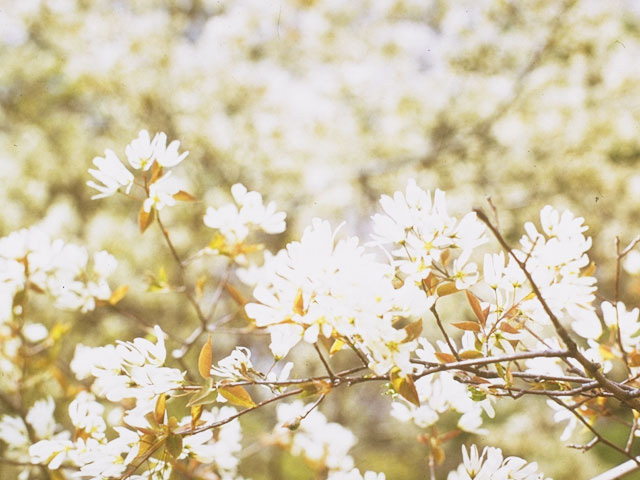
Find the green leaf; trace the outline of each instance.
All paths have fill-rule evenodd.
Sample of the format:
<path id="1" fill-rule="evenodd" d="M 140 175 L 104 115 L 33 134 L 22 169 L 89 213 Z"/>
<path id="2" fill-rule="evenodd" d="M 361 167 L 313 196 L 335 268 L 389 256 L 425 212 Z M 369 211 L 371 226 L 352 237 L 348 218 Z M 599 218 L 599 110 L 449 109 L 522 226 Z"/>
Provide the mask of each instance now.
<path id="1" fill-rule="evenodd" d="M 183 447 L 183 443 L 182 436 L 177 434 L 171 434 L 167 439 L 165 444 L 166 446 L 166 450 L 176 459 L 182 452 Z"/>

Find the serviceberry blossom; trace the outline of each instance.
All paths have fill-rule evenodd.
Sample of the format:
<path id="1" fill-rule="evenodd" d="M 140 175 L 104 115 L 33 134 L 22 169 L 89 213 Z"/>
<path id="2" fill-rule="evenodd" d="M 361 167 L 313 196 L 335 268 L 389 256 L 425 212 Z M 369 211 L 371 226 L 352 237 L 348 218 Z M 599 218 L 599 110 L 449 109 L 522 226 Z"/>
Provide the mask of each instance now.
<path id="1" fill-rule="evenodd" d="M 86 378 L 87 373 L 96 378 L 91 388 L 97 395 L 105 397 L 111 401 L 119 401 L 126 398 L 132 398 L 150 403 L 158 395 L 169 392 L 179 387 L 184 381 L 184 375 L 179 370 L 163 366 L 166 358 L 166 351 L 164 343 L 164 333 L 157 325 L 154 329 L 157 340 L 155 344 L 143 338 L 137 338 L 132 342 L 118 342 L 117 346 L 110 345 L 90 349 L 80 345 L 76 348 L 76 356 L 72 362 L 71 367 L 79 378 Z"/>
<path id="2" fill-rule="evenodd" d="M 370 366 L 378 373 L 385 373 L 393 366 L 399 366 L 403 372 L 410 372 L 413 368 L 409 361 L 410 353 L 416 345 L 415 341 L 407 340 L 407 331 L 393 327 L 393 318 L 398 315 L 415 316 L 425 313 L 434 301 L 410 284 L 396 289 L 393 285 L 393 269 L 390 265 L 377 261 L 373 253 L 367 253 L 356 237 L 336 241 L 336 233 L 326 221 L 315 219 L 304 231 L 301 241 L 287 244 L 286 255 L 277 254 L 278 259 L 271 272 L 254 290 L 254 297 L 259 303 L 249 303 L 245 308 L 248 316 L 254 319 L 258 327 L 266 327 L 271 335 L 270 349 L 276 358 L 281 358 L 301 340 L 313 344 L 320 336 L 353 343 L 370 359 Z"/>
<path id="3" fill-rule="evenodd" d="M 278 404 L 277 413 L 278 424 L 275 428 L 273 433 L 278 444 L 288 449 L 294 455 L 300 455 L 309 461 L 330 471 L 350 472 L 353 468 L 353 459 L 347 452 L 356 444 L 356 439 L 352 432 L 339 424 L 327 421 L 326 417 L 316 409 L 309 411 L 313 406 L 305 405 L 302 401 L 298 400 L 289 404 Z"/>
<path id="4" fill-rule="evenodd" d="M 165 206 L 174 206 L 177 200 L 173 197 L 182 189 L 182 181 L 170 175 L 173 172 L 169 172 L 149 186 L 149 192 L 148 196 L 143 203 L 143 208 L 145 212 L 150 212 L 152 208 L 160 210 Z"/>
<path id="5" fill-rule="evenodd" d="M 0 284 L 0 296 L 12 294 L 24 289 L 28 277 L 29 284 L 54 298 L 54 305 L 58 308 L 68 310 L 78 310 L 85 312 L 95 309 L 96 301 L 108 301 L 112 293 L 107 278 L 116 270 L 117 260 L 106 251 L 96 252 L 91 259 L 86 248 L 57 239 L 53 239 L 38 227 L 18 231 L 0 239 L 0 264 L 7 267 L 0 276 L 5 281 Z M 7 317 L 3 314 L 0 319 Z"/>
<path id="6" fill-rule="evenodd" d="M 462 414 L 458 422 L 458 427 L 462 430 L 479 434 L 485 434 L 489 431 L 479 428 L 482 424 L 482 413 L 486 412 L 489 417 L 493 418 L 495 414 L 490 395 L 482 400 L 473 397 L 467 386 L 455 380 L 453 372 L 444 372 L 421 377 L 414 382 L 420 401 L 419 408 L 400 396 L 392 404 L 391 415 L 399 421 L 413 421 L 417 426 L 424 428 L 435 424 L 441 415 L 449 411 L 455 411 Z M 427 362 L 440 363 L 435 355 L 436 349 L 424 338 L 419 338 L 420 347 L 415 352 L 419 359 Z M 465 343 L 469 342 L 470 338 L 468 334 Z"/>
<path id="7" fill-rule="evenodd" d="M 485 447 L 480 455 L 476 446 L 472 445 L 468 451 L 465 445 L 462 446 L 463 462 L 456 470 L 449 473 L 447 480 L 504 480 L 508 479 L 527 480 L 544 480 L 544 475 L 538 472 L 538 467 L 536 463 L 528 463 L 524 460 L 518 457 L 510 457 L 504 458 L 500 449 L 492 447 Z"/>
<path id="8" fill-rule="evenodd" d="M 602 333 L 601 325 L 593 306 L 596 279 L 584 270 L 589 264 L 587 252 L 591 245 L 591 238 L 583 235 L 588 227 L 583 224 L 583 218 L 574 216 L 571 212 L 565 210 L 562 214 L 550 206 L 545 206 L 540 213 L 540 221 L 542 228 L 542 234 L 530 221 L 525 224 L 526 233 L 520 241 L 522 249 L 514 251 L 519 259 L 526 262 L 526 266 L 540 290 L 543 298 L 558 316 L 564 317 L 576 333 L 586 339 L 597 339 Z M 522 303 L 521 308 L 537 324 L 543 325 L 549 322 L 548 317 L 536 297 Z"/>
<path id="9" fill-rule="evenodd" d="M 215 430 L 208 430 L 192 435 L 185 436 L 183 442 L 183 451 L 178 459 L 193 458 L 211 468 L 212 463 L 222 476 L 222 480 L 237 480 L 237 468 L 239 461 L 238 455 L 242 448 L 241 444 L 242 436 L 240 424 L 237 419 L 223 425 Z M 237 413 L 235 408 L 227 406 L 222 406 L 203 411 L 201 417 L 202 422 L 209 424 L 228 418 Z M 182 426 L 189 426 L 191 422 L 191 417 L 187 416 L 182 419 Z"/>
<path id="10" fill-rule="evenodd" d="M 167 146 L 166 144 L 167 138 L 165 133 L 161 132 L 154 137 L 154 148 L 153 157 L 160 166 L 167 168 L 173 167 L 182 162 L 189 152 L 187 151 L 180 154 L 177 152 L 181 141 L 174 140 Z"/>
<path id="11" fill-rule="evenodd" d="M 118 191 L 120 187 L 125 187 L 125 194 L 129 194 L 134 182 L 134 176 L 122 163 L 115 153 L 109 149 L 105 149 L 105 157 L 95 157 L 93 162 L 98 169 L 89 169 L 89 172 L 97 181 L 102 183 L 102 185 L 91 180 L 87 182 L 87 185 L 101 192 L 90 197 L 93 199 L 105 198 L 114 194 Z"/>
<path id="12" fill-rule="evenodd" d="M 469 213 L 458 223 L 456 219 L 448 215 L 444 191 L 436 190 L 432 198 L 430 193 L 418 187 L 414 179 L 410 179 L 407 185 L 405 193 L 396 192 L 393 198 L 383 194 L 380 201 L 384 213 L 373 215 L 374 241 L 382 245 L 394 244 L 393 256 L 395 266 L 407 281 L 420 285 L 433 270 L 434 262 L 438 263 L 437 274 L 455 281 L 458 289 L 465 289 L 477 280 L 477 267 L 472 263 L 467 263 L 473 249 L 487 241 L 484 231 L 484 225 L 476 219 L 475 213 Z M 461 256 L 454 265 L 454 270 L 449 276 L 443 271 L 444 265 L 440 265 L 444 252 L 452 249 L 461 249 Z"/>
<path id="13" fill-rule="evenodd" d="M 251 380 L 256 373 L 251 362 L 251 351 L 245 347 L 236 347 L 232 353 L 218 362 L 217 367 L 211 367 L 210 371 L 212 375 L 219 377 L 236 380 L 240 380 L 244 379 Z"/>
<path id="14" fill-rule="evenodd" d="M 126 147 L 125 152 L 130 165 L 135 169 L 140 169 L 147 172 L 155 162 L 162 167 L 168 168 L 176 166 L 187 156 L 189 152 L 178 153 L 180 142 L 177 140 L 172 141 L 167 147 L 167 137 L 165 133 L 161 132 L 156 134 L 152 141 L 148 130 L 141 130 L 138 137 L 135 139 Z"/>
<path id="15" fill-rule="evenodd" d="M 235 204 L 227 204 L 218 208 L 208 207 L 204 219 L 205 226 L 217 230 L 218 235 L 209 247 L 212 251 L 228 255 L 236 259 L 241 265 L 246 263 L 244 255 L 246 248 L 251 252 L 252 247 L 243 245 L 249 234 L 260 230 L 268 234 L 277 234 L 284 231 L 286 214 L 278 211 L 274 201 L 265 206 L 261 194 L 257 192 L 249 191 L 243 184 L 234 184 L 231 189 L 232 194 Z"/>

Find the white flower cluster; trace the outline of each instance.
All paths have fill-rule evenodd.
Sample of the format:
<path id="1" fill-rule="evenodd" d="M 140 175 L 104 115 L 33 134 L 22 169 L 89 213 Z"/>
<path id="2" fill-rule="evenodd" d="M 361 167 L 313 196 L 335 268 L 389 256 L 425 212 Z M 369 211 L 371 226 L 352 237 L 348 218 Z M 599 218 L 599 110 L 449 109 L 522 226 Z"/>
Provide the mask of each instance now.
<path id="1" fill-rule="evenodd" d="M 74 428 L 73 435 L 66 431 L 54 436 L 53 400 L 38 402 L 26 418 L 33 426 L 38 441 L 32 445 L 21 420 L 5 416 L 0 423 L 0 438 L 11 445 L 14 458 L 46 465 L 53 471 L 65 465 L 79 468 L 78 478 L 106 478 L 121 476 L 150 446 L 149 442 L 160 441 L 162 432 L 154 433 L 149 414 L 154 411 L 159 395 L 170 392 L 184 383 L 184 376 L 179 370 L 163 367 L 166 354 L 163 332 L 156 326 L 157 343 L 139 337 L 132 342 L 119 342 L 117 346 L 91 348 L 78 345 L 71 367 L 79 380 L 92 376 L 96 378 L 91 387 L 94 393 L 113 402 L 125 399 L 135 399 L 135 407 L 126 411 L 123 419 L 127 426 L 118 426 L 116 415 L 110 423 L 116 435 L 107 434 L 107 424 L 103 416 L 105 407 L 96 401 L 92 393 L 80 392 L 69 406 L 68 413 Z M 214 431 L 208 430 L 191 435 L 184 434 L 181 450 L 176 455 L 179 460 L 192 458 L 209 466 L 213 464 L 223 480 L 235 480 L 241 439 L 240 424 L 234 419 Z M 234 408 L 225 406 L 200 413 L 200 422 L 212 423 L 232 416 L 237 413 Z M 131 477 L 143 479 L 162 471 L 162 479 L 171 474 L 171 464 L 162 458 L 148 458 L 152 467 L 144 475 Z M 192 417 L 186 416 L 171 428 L 189 428 Z M 43 412 L 43 404 L 48 410 Z"/>
<path id="2" fill-rule="evenodd" d="M 105 250 L 94 254 L 91 263 L 86 248 L 58 239 L 51 239 L 44 231 L 35 227 L 14 232 L 0 239 L 0 306 L 0 322 L 7 321 L 12 313 L 13 299 L 16 293 L 28 287 L 33 290 L 50 294 L 54 299 L 57 308 L 86 312 L 94 309 L 98 300 L 107 301 L 112 293 L 107 280 L 117 266 L 117 260 Z"/>
<path id="3" fill-rule="evenodd" d="M 586 339 L 597 339 L 602 332 L 601 325 L 593 306 L 596 279 L 592 276 L 584 273 L 583 269 L 589 265 L 589 258 L 587 252 L 591 246 L 591 238 L 583 236 L 588 227 L 583 224 L 584 218 L 576 217 L 569 211 L 560 212 L 549 205 L 540 211 L 541 233 L 530 221 L 525 224 L 526 233 L 521 240 L 522 251 L 515 252 L 521 261 L 526 261 L 526 266 L 534 281 L 538 286 L 544 299 L 557 315 L 564 313 L 575 332 Z M 523 303 L 522 308 L 538 324 L 548 324 L 548 318 L 537 298 Z"/>
<path id="4" fill-rule="evenodd" d="M 237 473 L 237 468 L 239 461 L 237 454 L 241 451 L 241 441 L 242 437 L 240 424 L 237 419 L 223 425 L 215 430 L 208 430 L 192 435 L 185 436 L 183 443 L 183 453 L 177 458 L 181 459 L 192 458 L 206 465 L 208 469 L 214 468 L 223 480 L 239 480 Z M 202 413 L 201 420 L 208 424 L 228 418 L 237 413 L 233 407 L 223 406 L 213 408 Z M 187 427 L 191 422 L 191 416 L 182 418 L 182 424 Z"/>
<path id="5" fill-rule="evenodd" d="M 298 400 L 292 403 L 278 405 L 277 412 L 278 425 L 274 428 L 274 434 L 277 440 L 278 444 L 286 448 L 294 455 L 301 455 L 314 467 L 322 471 L 328 471 L 328 480 L 385 480 L 384 474 L 377 474 L 373 472 L 366 472 L 363 478 L 359 470 L 354 468 L 353 458 L 347 453 L 355 445 L 356 439 L 352 432 L 339 424 L 327 421 L 325 416 L 311 405 L 305 405 L 302 401 Z"/>
<path id="6" fill-rule="evenodd" d="M 167 137 L 165 133 L 157 133 L 152 140 L 147 130 L 141 130 L 138 137 L 127 146 L 125 151 L 129 165 L 134 169 L 146 172 L 155 164 L 161 168 L 171 168 L 177 166 L 187 156 L 189 152 L 178 153 L 180 142 L 176 139 L 167 146 Z M 100 183 L 90 180 L 86 184 L 100 192 L 92 196 L 92 200 L 111 196 L 118 192 L 120 188 L 124 188 L 125 193 L 129 194 L 135 182 L 135 177 L 112 150 L 106 149 L 104 157 L 95 157 L 93 162 L 97 169 L 89 169 L 89 173 Z M 173 206 L 176 202 L 175 196 L 181 189 L 181 182 L 171 175 L 172 171 L 168 171 L 158 178 L 152 178 L 152 182 L 148 186 L 147 196 L 143 204 L 144 211 L 150 212 L 152 208 L 160 210 L 165 206 Z M 147 185 L 145 181 L 145 190 Z"/>
<path id="7" fill-rule="evenodd" d="M 493 418 L 495 414 L 492 404 L 492 397 L 484 395 L 484 399 L 472 399 L 469 394 L 467 386 L 455 380 L 453 373 L 447 371 L 421 377 L 414 382 L 420 402 L 419 407 L 400 397 L 392 403 L 391 416 L 403 422 L 412 421 L 419 427 L 423 428 L 433 425 L 439 418 L 441 414 L 452 410 L 462 414 L 458 422 L 458 427 L 465 431 L 480 434 L 487 434 L 488 430 L 480 428 L 482 424 L 482 412 L 486 412 L 489 417 Z M 435 363 L 440 363 L 435 356 L 435 348 L 424 338 L 419 338 L 420 347 L 415 353 L 420 360 Z M 462 343 L 473 342 L 471 332 L 466 332 Z M 440 342 L 441 349 L 445 350 L 446 346 Z"/>
<path id="8" fill-rule="evenodd" d="M 465 289 L 473 285 L 478 279 L 477 265 L 468 261 L 473 249 L 487 241 L 484 231 L 484 225 L 477 220 L 474 213 L 469 213 L 458 223 L 456 218 L 448 216 L 444 192 L 437 189 L 432 202 L 430 193 L 423 190 L 417 186 L 414 180 L 409 180 L 405 194 L 396 191 L 393 198 L 383 194 L 380 203 L 385 213 L 373 215 L 373 221 L 376 240 L 383 244 L 391 243 L 397 246 L 392 252 L 395 259 L 393 263 L 406 282 L 414 283 L 420 287 L 431 272 L 455 282 L 456 289 Z M 442 257 L 443 253 L 451 249 L 457 249 L 461 252 L 454 262 L 451 272 L 443 272 Z"/>
<path id="9" fill-rule="evenodd" d="M 4 455 L 6 459 L 24 463 L 30 463 L 31 459 L 29 447 L 32 443 L 27 426 L 21 418 L 9 415 L 3 415 L 0 419 L 0 440 L 6 444 Z M 31 429 L 36 439 L 50 439 L 54 441 L 65 442 L 69 437 L 68 432 L 55 433 L 56 425 L 54 419 L 55 402 L 51 396 L 44 400 L 37 400 L 29 410 L 25 418 Z M 25 469 L 20 475 L 20 480 L 28 478 L 30 469 Z"/>
<path id="10" fill-rule="evenodd" d="M 204 219 L 204 225 L 216 230 L 218 234 L 208 249 L 218 253 L 229 255 L 239 264 L 246 264 L 245 251 L 251 251 L 251 248 L 243 244 L 251 232 L 261 231 L 267 234 L 277 234 L 283 232 L 286 227 L 285 221 L 286 213 L 277 211 L 276 203 L 272 201 L 265 206 L 261 194 L 254 191 L 249 191 L 244 185 L 237 183 L 230 188 L 235 204 L 226 204 L 219 208 L 208 207 Z"/>
<path id="11" fill-rule="evenodd" d="M 464 444 L 462 448 L 463 462 L 456 470 L 449 473 L 447 480 L 506 480 L 510 479 L 525 480 L 545 480 L 544 474 L 538 473 L 538 467 L 535 462 L 529 463 L 524 459 L 517 457 L 510 457 L 504 458 L 502 452 L 499 448 L 489 447 L 484 448 L 481 454 L 479 454 L 476 446 L 472 445 L 469 452 Z"/>
<path id="12" fill-rule="evenodd" d="M 315 218 L 311 226 L 306 229 L 300 241 L 290 243 L 284 253 L 276 255 L 264 268 L 273 273 L 256 286 L 253 296 L 261 303 L 251 303 L 246 306 L 246 311 L 259 327 L 267 327 L 271 335 L 270 348 L 276 358 L 282 358 L 302 339 L 309 343 L 316 343 L 320 335 L 356 345 L 369 359 L 374 370 L 379 373 L 385 373 L 394 366 L 398 366 L 405 372 L 412 371 L 408 356 L 416 345 L 413 340 L 407 342 L 407 331 L 394 328 L 392 321 L 395 315 L 418 315 L 425 312 L 429 305 L 425 295 L 409 286 L 395 290 L 392 281 L 392 268 L 387 264 L 378 262 L 372 253 L 367 253 L 355 237 L 337 241 L 329 223 Z"/>
<path id="13" fill-rule="evenodd" d="M 154 329 L 157 340 L 156 344 L 143 338 L 137 338 L 131 342 L 119 341 L 116 346 L 110 345 L 94 348 L 78 345 L 70 366 L 78 379 L 85 379 L 91 376 L 96 378 L 91 387 L 94 393 L 111 401 L 119 401 L 126 398 L 134 398 L 148 410 L 139 412 L 143 414 L 153 408 L 153 400 L 159 395 L 176 389 L 184 383 L 184 374 L 177 369 L 165 367 L 166 353 L 164 340 L 165 334 L 157 325 Z"/>
<path id="14" fill-rule="evenodd" d="M 418 319 L 433 305 L 437 295 L 425 289 L 425 282 L 433 271 L 444 281 L 459 288 L 466 288 L 478 278 L 477 267 L 468 261 L 473 248 L 485 242 L 484 228 L 473 214 L 466 215 L 460 223 L 447 215 L 443 193 L 438 191 L 432 205 L 429 193 L 420 189 L 412 179 L 406 188 L 406 196 L 397 191 L 393 198 L 382 196 L 381 203 L 386 213 L 373 216 L 376 243 L 396 242 L 400 247 L 393 252 L 395 259 L 390 262 L 381 262 L 354 237 L 338 241 L 328 222 L 315 219 L 304 232 L 300 241 L 290 243 L 285 250 L 274 256 L 268 256 L 261 272 L 255 275 L 258 280 L 253 296 L 261 303 L 247 304 L 246 311 L 259 327 L 267 327 L 271 335 L 271 350 L 277 358 L 281 358 L 302 339 L 309 343 L 315 343 L 320 335 L 357 346 L 369 359 L 371 368 L 380 375 L 397 366 L 404 374 L 413 371 L 408 358 L 417 345 L 404 329 L 396 328 L 393 322 L 400 317 Z M 442 253 L 455 248 L 462 250 L 450 273 L 440 264 Z M 394 283 L 402 277 L 401 286 Z M 438 261 L 437 273 L 433 266 Z"/>

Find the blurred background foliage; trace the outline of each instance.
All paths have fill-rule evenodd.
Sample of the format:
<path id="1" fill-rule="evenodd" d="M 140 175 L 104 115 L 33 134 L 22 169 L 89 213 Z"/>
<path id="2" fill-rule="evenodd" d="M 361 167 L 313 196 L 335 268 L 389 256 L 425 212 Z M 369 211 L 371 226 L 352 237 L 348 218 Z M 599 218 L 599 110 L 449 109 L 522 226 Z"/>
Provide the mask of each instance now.
<path id="1" fill-rule="evenodd" d="M 472 206 L 484 206 L 488 194 L 497 208 L 501 229 L 515 242 L 525 220 L 535 220 L 544 204 L 568 209 L 585 218 L 594 239 L 592 255 L 598 265 L 599 291 L 605 296 L 612 292 L 616 234 L 625 242 L 637 233 L 640 214 L 640 4 L 632 0 L 234 0 L 0 0 L 0 235 L 39 223 L 55 236 L 87 245 L 91 251 L 106 248 L 119 259 L 118 281 L 132 286 L 124 307 L 150 324 L 158 323 L 175 338 L 185 338 L 198 323 L 184 299 L 175 293 L 147 293 L 147 275 L 163 267 L 175 276 L 170 256 L 155 228 L 140 237 L 136 223 L 137 203 L 122 197 L 90 202 L 92 192 L 86 185 L 91 159 L 110 147 L 123 159 L 125 146 L 143 128 L 180 140 L 190 155 L 177 170 L 201 203 L 177 206 L 162 213 L 180 252 L 187 258 L 208 243 L 211 234 L 201 222 L 206 206 L 227 202 L 229 185 L 240 181 L 288 212 L 289 231 L 269 246 L 273 251 L 298 235 L 314 215 L 329 218 L 335 225 L 346 219 L 345 232 L 367 238 L 369 218 L 380 195 L 402 189 L 411 176 L 425 189 L 446 189 L 451 212 L 459 215 Z M 321 407 L 331 420 L 341 420 L 361 438 L 354 454 L 360 468 L 385 471 L 389 480 L 425 478 L 427 451 L 414 440 L 420 429 L 399 423 L 388 417 L 389 401 L 377 388 L 362 387 L 348 394 L 332 395 Z M 544 472 L 558 479 L 585 478 L 619 461 L 607 450 L 588 455 L 559 446 L 558 431 L 542 401 L 504 402 L 484 441 L 541 464 Z M 75 340 L 94 345 L 139 334 L 145 326 L 117 312 L 99 309 L 76 322 L 60 358 L 72 355 Z M 243 472 L 253 478 L 314 478 L 301 462 L 265 446 L 247 458 Z M 244 420 L 246 443 L 257 441 L 274 419 L 257 415 Z M 192 263 L 191 282 L 203 273 L 215 279 L 224 264 L 217 258 Z M 219 333 L 217 358 L 226 355 L 234 343 L 251 344 L 253 337 Z M 236 305 L 220 306 L 218 316 L 234 315 L 228 326 L 243 326 Z M 640 287 L 627 281 L 624 299 L 633 307 Z M 43 321 L 68 314 L 42 309 Z M 457 446 L 445 462 L 452 467 L 459 461 Z M 443 429 L 455 427 L 455 418 L 445 419 Z M 466 434 L 455 442 L 473 440 Z"/>

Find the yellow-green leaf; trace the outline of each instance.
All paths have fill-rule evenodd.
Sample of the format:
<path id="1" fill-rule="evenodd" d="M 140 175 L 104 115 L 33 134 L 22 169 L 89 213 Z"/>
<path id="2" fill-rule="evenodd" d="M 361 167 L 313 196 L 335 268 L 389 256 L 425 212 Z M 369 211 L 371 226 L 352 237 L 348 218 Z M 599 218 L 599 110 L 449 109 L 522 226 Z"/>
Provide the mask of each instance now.
<path id="1" fill-rule="evenodd" d="M 114 305 L 118 303 L 124 298 L 127 293 L 129 289 L 129 285 L 121 285 L 113 291 L 109 299 L 109 304 Z"/>
<path id="2" fill-rule="evenodd" d="M 459 356 L 463 359 L 473 359 L 484 358 L 484 356 L 481 352 L 474 350 L 465 350 L 461 352 L 460 351 Z"/>
<path id="3" fill-rule="evenodd" d="M 249 394 L 246 389 L 241 386 L 223 386 L 225 385 L 219 387 L 218 392 L 228 401 L 233 405 L 242 407 L 251 408 L 255 407 L 256 405 Z"/>
<path id="4" fill-rule="evenodd" d="M 166 408 L 166 393 L 162 393 L 157 399 L 154 411 L 154 415 L 155 419 L 158 424 L 163 424 Z"/>
<path id="5" fill-rule="evenodd" d="M 212 364 L 212 342 L 210 334 L 207 341 L 203 346 L 200 352 L 198 360 L 198 370 L 201 376 L 206 379 L 211 377 L 210 369 Z"/>
<path id="6" fill-rule="evenodd" d="M 193 431 L 196 428 L 199 421 L 201 417 L 201 415 L 203 411 L 203 406 L 204 405 L 200 404 L 199 405 L 195 405 L 190 408 L 191 418 L 191 427 Z"/>
<path id="7" fill-rule="evenodd" d="M 182 436 L 177 434 L 170 434 L 166 441 L 166 449 L 175 459 L 182 453 L 183 445 Z"/>
<path id="8" fill-rule="evenodd" d="M 340 340 L 341 339 L 336 339 L 331 346 L 329 352 L 330 356 L 340 351 L 345 344 L 344 341 Z"/>

